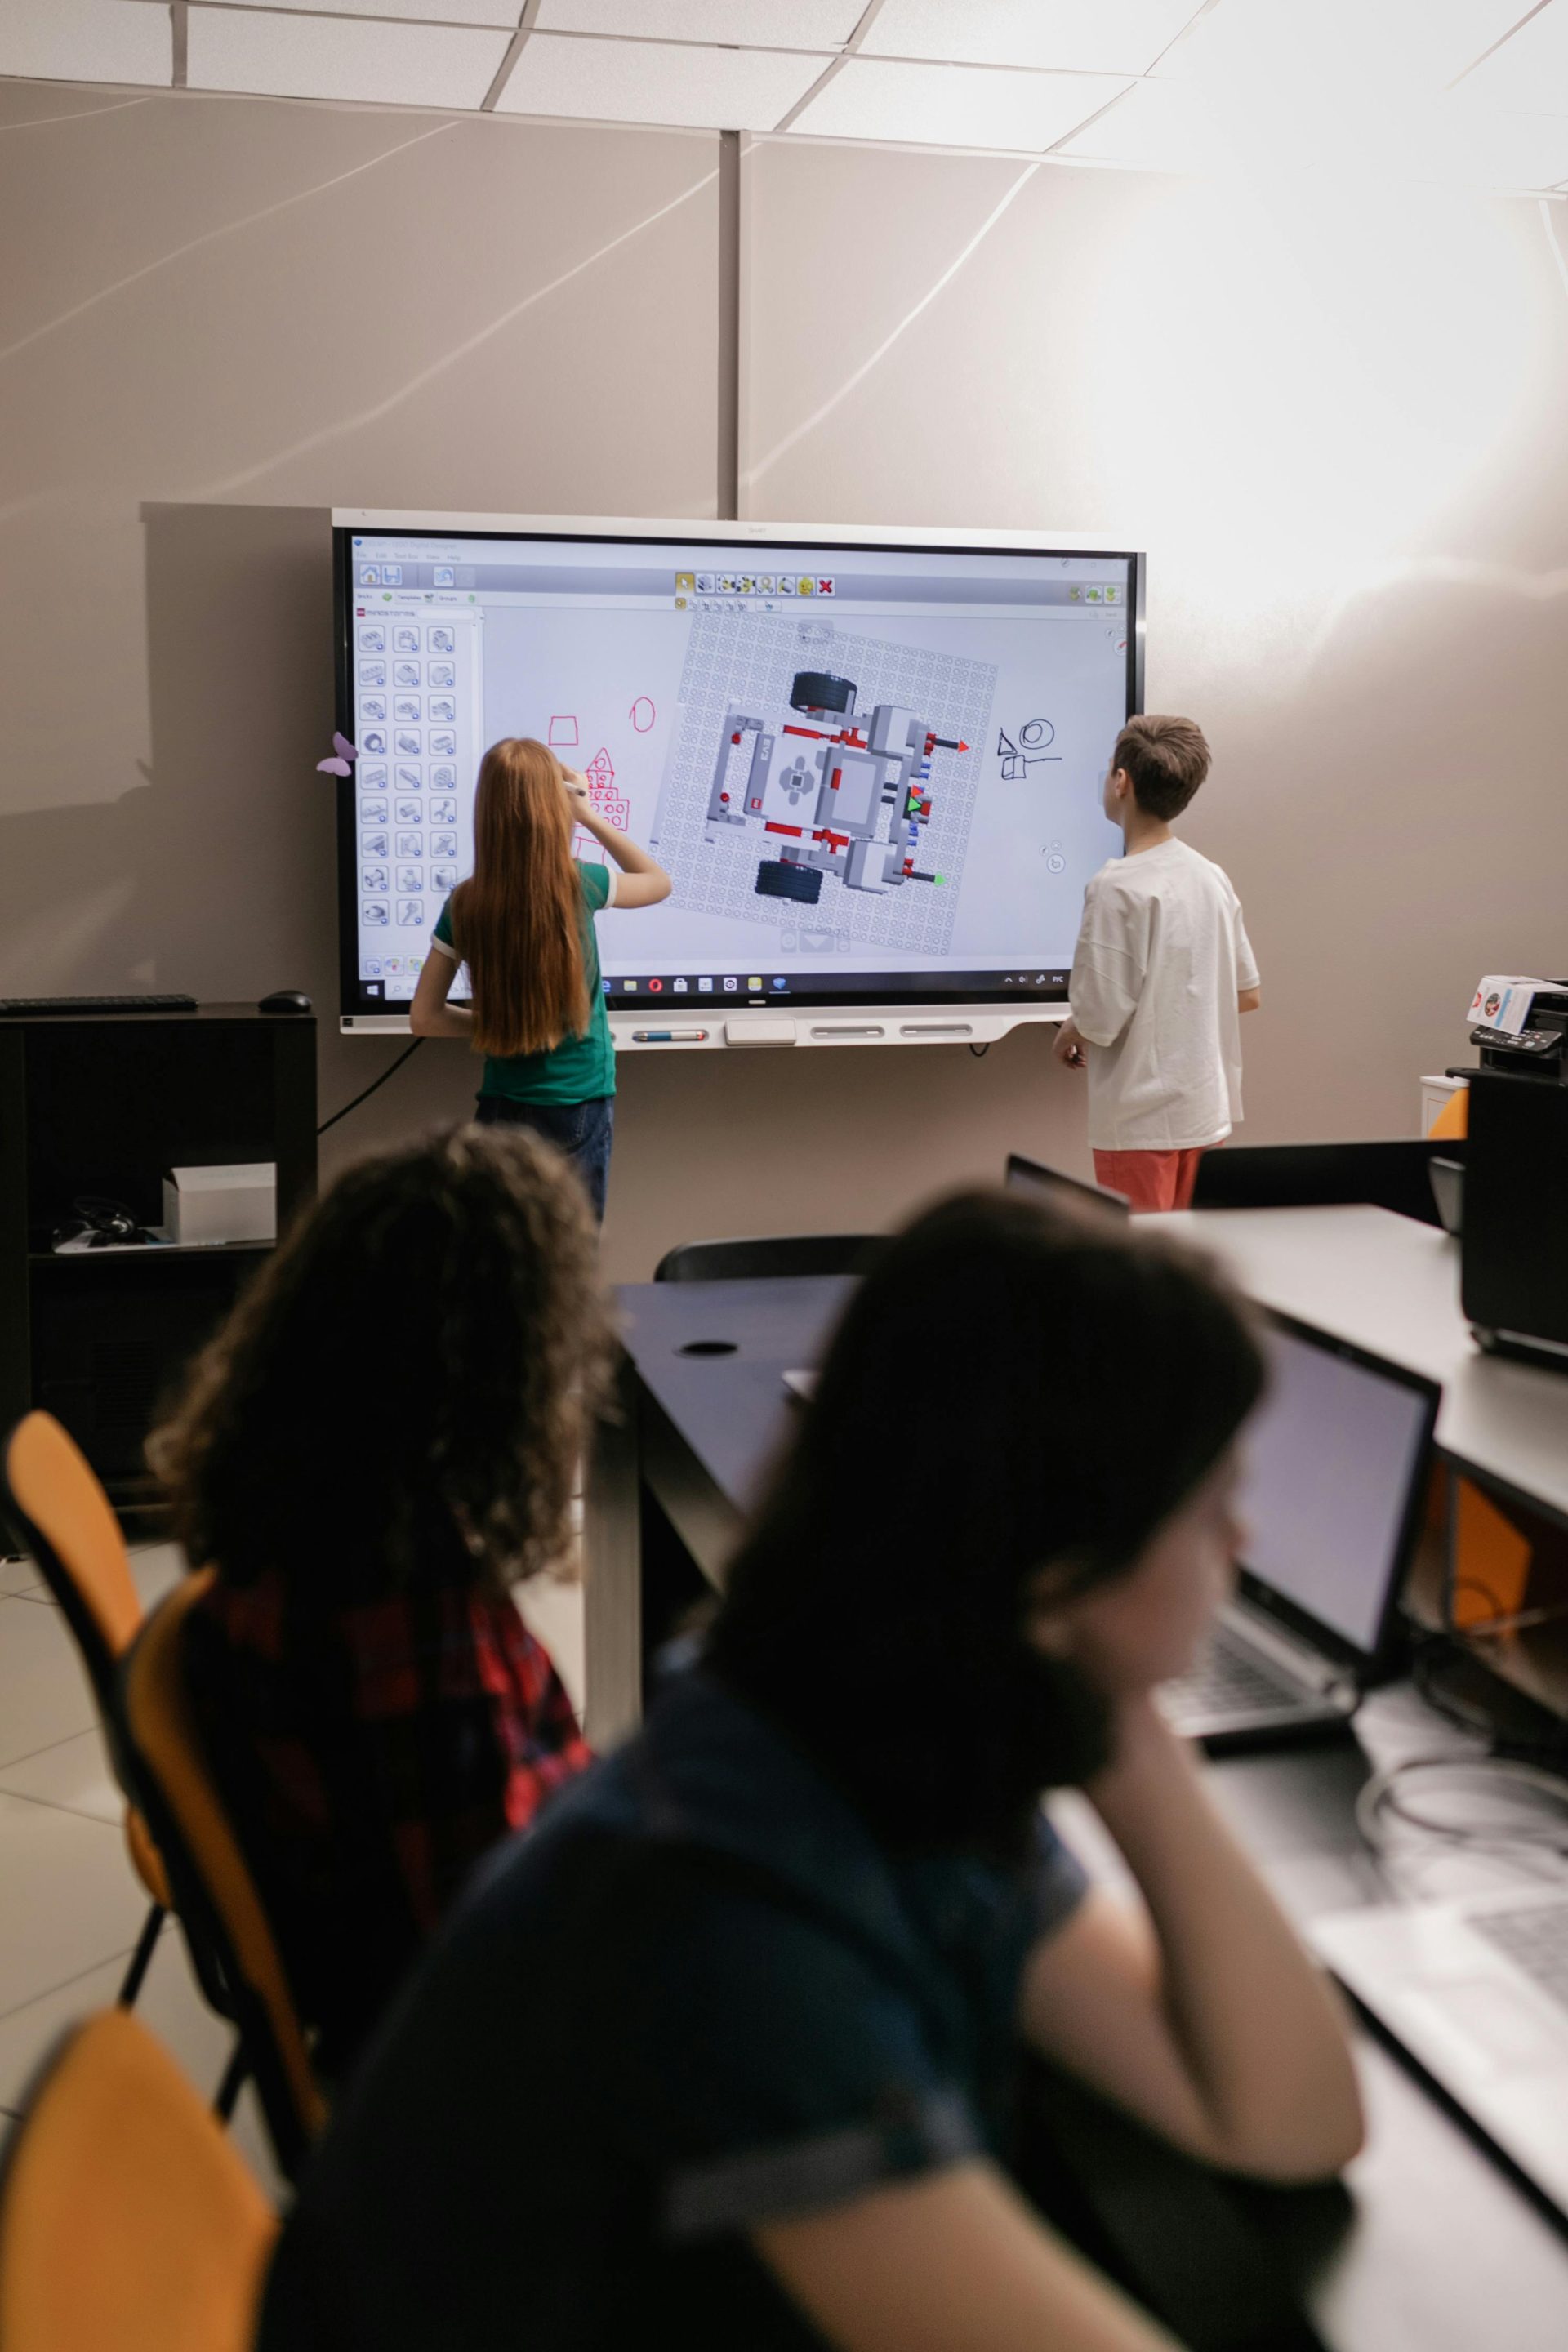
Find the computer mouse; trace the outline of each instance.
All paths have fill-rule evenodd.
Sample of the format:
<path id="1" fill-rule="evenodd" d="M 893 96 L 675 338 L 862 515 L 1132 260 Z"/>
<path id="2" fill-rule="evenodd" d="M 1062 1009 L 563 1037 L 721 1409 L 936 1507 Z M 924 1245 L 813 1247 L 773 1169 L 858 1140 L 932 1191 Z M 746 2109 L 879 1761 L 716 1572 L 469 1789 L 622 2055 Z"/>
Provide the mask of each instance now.
<path id="1" fill-rule="evenodd" d="M 310 1014 L 313 1010 L 311 1000 L 304 992 L 295 990 L 278 990 L 259 1001 L 258 1011 L 265 1014 L 293 1015 Z"/>

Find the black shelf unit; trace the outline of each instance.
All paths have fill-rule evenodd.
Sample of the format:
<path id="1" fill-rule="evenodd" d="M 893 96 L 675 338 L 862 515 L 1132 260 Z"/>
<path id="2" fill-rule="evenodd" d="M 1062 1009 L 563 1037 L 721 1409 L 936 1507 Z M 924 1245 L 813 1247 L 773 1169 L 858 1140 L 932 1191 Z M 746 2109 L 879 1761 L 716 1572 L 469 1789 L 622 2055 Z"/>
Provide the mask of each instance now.
<path id="1" fill-rule="evenodd" d="M 78 1196 L 93 1193 L 124 1202 L 145 1225 L 163 1223 L 162 1178 L 172 1166 L 275 1161 L 279 1227 L 314 1195 L 316 1181 L 316 1024 L 313 1017 L 262 1015 L 250 1004 L 210 1004 L 193 1012 L 0 1019 L 0 1430 L 35 1405 L 52 1411 L 78 1440 L 123 1516 L 144 1511 L 153 1497 L 142 1451 L 158 1404 L 181 1369 L 218 1324 L 272 1244 L 172 1245 L 58 1254 L 51 1242 Z"/>

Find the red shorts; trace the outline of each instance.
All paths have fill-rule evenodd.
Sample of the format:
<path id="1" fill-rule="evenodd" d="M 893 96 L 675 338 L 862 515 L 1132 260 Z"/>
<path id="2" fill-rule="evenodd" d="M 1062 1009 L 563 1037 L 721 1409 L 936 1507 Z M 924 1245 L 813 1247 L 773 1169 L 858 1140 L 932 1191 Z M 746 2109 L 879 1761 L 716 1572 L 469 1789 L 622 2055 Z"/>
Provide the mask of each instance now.
<path id="1" fill-rule="evenodd" d="M 1133 1214 L 1189 1208 L 1204 1148 L 1160 1150 L 1093 1150 L 1096 1181 L 1126 1196 Z"/>

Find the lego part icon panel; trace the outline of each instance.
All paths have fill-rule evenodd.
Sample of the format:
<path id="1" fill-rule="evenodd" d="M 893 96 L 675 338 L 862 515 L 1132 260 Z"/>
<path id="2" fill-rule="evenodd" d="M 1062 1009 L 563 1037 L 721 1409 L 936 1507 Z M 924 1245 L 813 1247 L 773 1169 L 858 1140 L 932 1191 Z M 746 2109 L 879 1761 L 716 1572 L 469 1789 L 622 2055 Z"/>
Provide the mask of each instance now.
<path id="1" fill-rule="evenodd" d="M 674 878 L 672 898 L 655 909 L 598 917 L 599 955 L 612 1009 L 676 993 L 790 1006 L 982 1004 L 1063 996 L 1087 879 L 1121 845 L 1100 806 L 1100 781 L 1116 731 L 1141 700 L 1143 559 L 1134 552 L 1085 553 L 1002 537 L 791 534 L 764 544 L 748 526 L 554 523 L 340 513 L 335 519 L 340 707 L 394 805 L 348 779 L 340 789 L 340 869 L 342 1012 L 359 1016 L 407 1004 L 428 935 L 454 883 L 472 869 L 474 782 L 486 746 L 510 734 L 537 737 L 582 774 L 600 816 L 648 845 Z M 389 923 L 415 950 L 388 967 Z M 598 861 L 603 850 L 580 828 L 576 854 Z"/>

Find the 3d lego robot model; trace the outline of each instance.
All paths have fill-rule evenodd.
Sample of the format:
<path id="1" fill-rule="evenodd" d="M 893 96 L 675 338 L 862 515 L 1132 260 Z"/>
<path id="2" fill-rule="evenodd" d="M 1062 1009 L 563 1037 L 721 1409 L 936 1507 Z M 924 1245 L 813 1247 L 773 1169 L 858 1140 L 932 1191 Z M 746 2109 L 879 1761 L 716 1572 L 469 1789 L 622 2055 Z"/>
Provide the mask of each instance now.
<path id="1" fill-rule="evenodd" d="M 760 863 L 754 889 L 761 896 L 815 906 L 828 874 L 851 888 L 882 895 L 910 882 L 941 883 L 943 878 L 915 865 L 922 827 L 931 819 L 930 767 L 936 748 L 965 752 L 967 743 L 936 735 L 923 719 L 898 706 L 879 703 L 868 719 L 856 716 L 856 684 L 825 672 L 801 672 L 794 678 L 789 716 L 775 722 L 732 704 L 727 709 L 708 809 L 708 826 L 757 824 L 777 842 L 777 856 Z"/>

